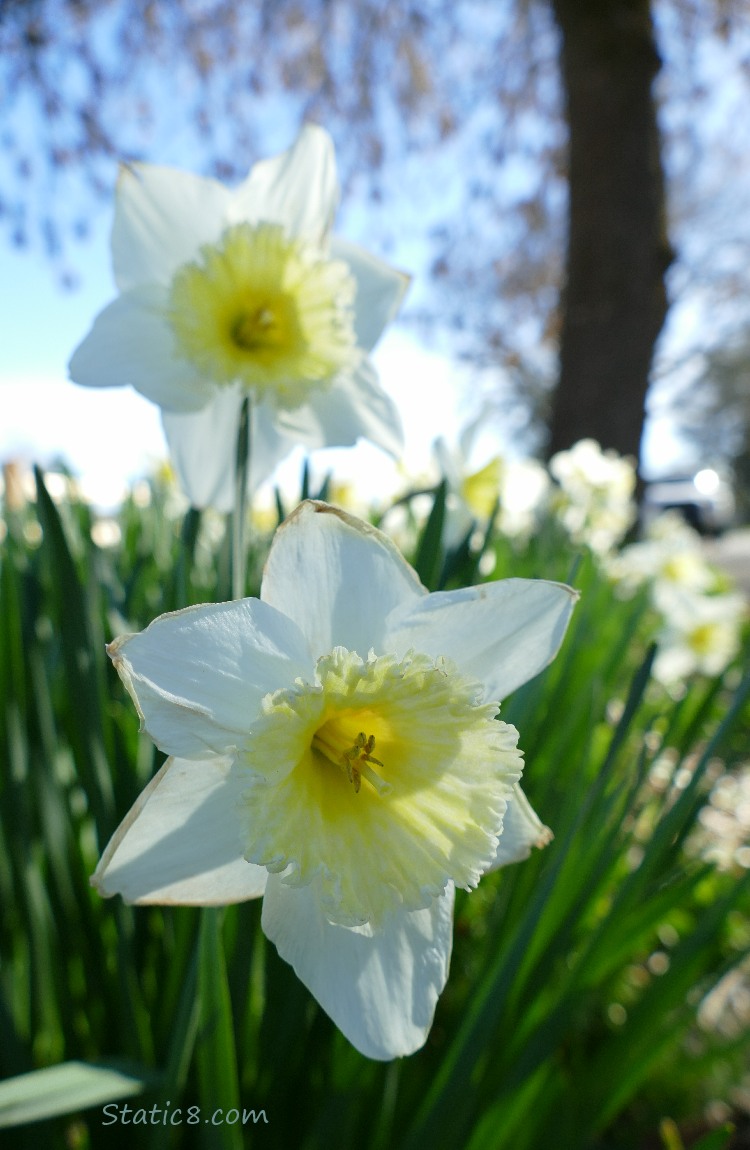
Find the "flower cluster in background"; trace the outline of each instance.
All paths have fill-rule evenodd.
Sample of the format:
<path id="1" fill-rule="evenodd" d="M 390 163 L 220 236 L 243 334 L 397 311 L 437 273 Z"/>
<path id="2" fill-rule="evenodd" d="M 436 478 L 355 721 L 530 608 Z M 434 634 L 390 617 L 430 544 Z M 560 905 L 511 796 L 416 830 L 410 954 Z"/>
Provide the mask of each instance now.
<path id="1" fill-rule="evenodd" d="M 437 468 L 448 487 L 446 542 L 453 546 L 475 523 L 486 523 L 494 512 L 500 533 L 511 539 L 526 540 L 548 520 L 554 521 L 574 541 L 603 556 L 618 546 L 636 519 L 635 491 L 636 477 L 633 463 L 610 450 L 605 452 L 592 439 L 582 440 L 571 449 L 553 455 L 547 468 L 536 459 L 495 456 L 476 469 L 469 464 L 477 424 L 471 424 L 461 437 L 458 447 L 451 449 L 443 438 L 435 442 L 434 449 Z"/>
<path id="2" fill-rule="evenodd" d="M 642 540 L 630 544 L 609 560 L 608 571 L 625 596 L 642 587 L 646 588 L 660 620 L 656 638 L 659 648 L 654 667 L 654 676 L 672 689 L 680 687 L 691 674 L 717 675 L 723 672 L 738 655 L 749 607 L 743 595 L 733 590 L 730 579 L 707 560 L 702 537 L 675 512 L 666 512 L 649 524 Z"/>
<path id="3" fill-rule="evenodd" d="M 734 589 L 730 578 L 708 559 L 703 538 L 676 510 L 650 517 L 638 541 L 626 542 L 637 522 L 638 511 L 635 499 L 636 475 L 633 463 L 587 439 L 552 457 L 547 468 L 534 459 L 518 460 L 495 456 L 475 469 L 468 463 L 476 425 L 471 425 L 453 450 L 442 439 L 435 444 L 436 466 L 447 487 L 443 540 L 447 549 L 456 548 L 464 538 L 483 546 L 483 530 L 493 515 L 498 532 L 521 550 L 532 540 L 563 532 L 568 541 L 591 552 L 625 599 L 645 590 L 654 610 L 654 637 L 660 648 L 654 666 L 654 677 L 672 690 L 681 689 L 690 675 L 720 675 L 738 656 L 749 611 L 745 597 Z M 495 568 L 493 555 L 480 556 L 480 569 L 488 574 Z"/>
<path id="4" fill-rule="evenodd" d="M 559 452 L 550 459 L 550 471 L 558 486 L 554 499 L 554 507 L 562 523 L 574 541 L 584 543 L 598 554 L 606 554 L 621 541 L 635 520 L 636 512 L 634 501 L 636 474 L 634 461 L 620 456 L 612 450 L 603 451 L 595 441 L 584 438 L 569 450 Z"/>

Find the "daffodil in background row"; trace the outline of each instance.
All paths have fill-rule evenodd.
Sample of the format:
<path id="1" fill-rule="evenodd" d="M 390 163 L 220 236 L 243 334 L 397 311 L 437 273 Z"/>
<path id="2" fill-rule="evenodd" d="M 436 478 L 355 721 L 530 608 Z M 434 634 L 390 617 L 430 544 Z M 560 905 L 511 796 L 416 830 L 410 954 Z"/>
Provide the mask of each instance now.
<path id="1" fill-rule="evenodd" d="M 721 589 L 721 576 L 707 559 L 703 540 L 697 531 L 686 523 L 678 511 L 667 511 L 648 522 L 638 541 L 628 544 L 605 562 L 608 575 L 620 586 L 623 596 L 631 595 L 641 586 L 650 584 L 658 595 L 659 589 L 700 593 L 712 593 Z"/>
<path id="2" fill-rule="evenodd" d="M 255 165 L 244 182 L 232 190 L 216 181 L 166 167 L 138 163 L 123 167 L 118 181 L 112 239 L 113 272 L 120 295 L 101 312 L 70 361 L 72 380 L 94 387 L 130 385 L 161 407 L 165 433 L 178 477 L 193 506 L 231 510 L 239 416 L 244 396 L 253 398 L 249 484 L 252 491 L 298 443 L 310 448 L 353 444 L 362 436 L 396 456 L 403 448 L 399 413 L 379 384 L 368 354 L 399 307 L 409 278 L 353 244 L 330 236 L 339 193 L 332 140 L 322 128 L 307 124 L 290 150 Z"/>
<path id="3" fill-rule="evenodd" d="M 713 676 L 722 674 L 741 650 L 742 634 L 748 615 L 746 598 L 734 589 L 729 578 L 709 562 L 701 536 L 675 512 L 666 512 L 648 525 L 644 538 L 623 548 L 619 554 L 609 558 L 606 567 L 608 574 L 618 585 L 625 598 L 643 585 L 648 587 L 652 604 L 662 621 L 657 638 L 659 648 L 653 667 L 654 677 L 669 688 L 681 690 L 686 678 L 695 673 Z"/>
<path id="4" fill-rule="evenodd" d="M 587 546 L 598 555 L 606 556 L 619 544 L 636 517 L 635 490 L 636 474 L 633 462 L 611 450 L 603 451 L 596 441 L 586 438 L 552 457 L 548 468 L 534 459 L 509 459 L 495 455 L 478 467 L 469 464 L 478 434 L 486 423 L 488 413 L 485 408 L 462 432 L 454 449 L 442 437 L 434 442 L 433 449 L 438 469 L 447 484 L 445 543 L 454 548 L 475 523 L 486 523 L 496 507 L 496 523 L 502 536 L 518 540 L 526 539 L 551 518 L 561 525 L 574 542 Z"/>
<path id="5" fill-rule="evenodd" d="M 690 674 L 698 673 L 713 677 L 722 674 L 738 655 L 741 649 L 743 628 L 747 621 L 748 609 L 745 597 L 739 593 L 702 594 L 663 585 L 654 589 L 654 601 L 663 618 L 663 625 L 657 637 L 659 648 L 653 667 L 654 677 L 666 685 L 677 685 L 682 689 L 685 680 Z"/>
<path id="6" fill-rule="evenodd" d="M 499 700 L 546 667 L 560 646 L 577 594 L 560 583 L 515 579 L 429 595 L 388 537 L 366 523 L 326 504 L 306 501 L 278 531 L 266 566 L 260 598 L 194 607 L 159 617 L 143 632 L 118 638 L 108 650 L 150 736 L 169 757 L 108 844 L 93 880 L 99 891 L 138 903 L 222 904 L 263 896 L 262 929 L 348 1039 L 369 1058 L 386 1059 L 411 1053 L 423 1044 L 449 971 L 454 887 L 474 888 L 485 871 L 523 858 L 551 837 L 519 788 L 523 764 L 516 729 L 497 719 Z"/>
<path id="7" fill-rule="evenodd" d="M 449 547 L 455 547 L 476 523 L 486 524 L 497 508 L 497 525 L 502 535 L 514 539 L 525 539 L 537 528 L 549 498 L 551 482 L 544 465 L 533 459 L 511 459 L 495 455 L 478 468 L 472 468 L 468 462 L 476 426 L 474 422 L 461 436 L 457 449 L 452 450 L 442 436 L 433 443 L 433 451 L 439 471 L 447 484 L 445 544 Z"/>
<path id="8" fill-rule="evenodd" d="M 594 439 L 582 439 L 566 451 L 557 452 L 550 460 L 549 470 L 558 485 L 553 502 L 553 510 L 574 541 L 584 543 L 599 555 L 605 555 L 620 543 L 636 517 L 635 491 L 636 487 L 636 470 L 634 461 L 610 449 L 604 451 Z"/>

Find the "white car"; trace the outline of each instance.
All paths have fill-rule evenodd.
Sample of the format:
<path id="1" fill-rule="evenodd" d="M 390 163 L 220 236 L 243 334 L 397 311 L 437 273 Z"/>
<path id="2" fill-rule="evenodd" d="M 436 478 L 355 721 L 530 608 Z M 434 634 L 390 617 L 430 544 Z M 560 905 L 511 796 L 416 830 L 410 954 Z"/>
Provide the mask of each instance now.
<path id="1" fill-rule="evenodd" d="M 677 510 L 692 527 L 704 534 L 719 534 L 732 524 L 735 512 L 735 503 L 731 486 L 718 472 L 710 468 L 704 468 L 692 475 L 651 480 L 646 483 L 643 502 L 643 517 L 646 523 L 665 510 Z"/>

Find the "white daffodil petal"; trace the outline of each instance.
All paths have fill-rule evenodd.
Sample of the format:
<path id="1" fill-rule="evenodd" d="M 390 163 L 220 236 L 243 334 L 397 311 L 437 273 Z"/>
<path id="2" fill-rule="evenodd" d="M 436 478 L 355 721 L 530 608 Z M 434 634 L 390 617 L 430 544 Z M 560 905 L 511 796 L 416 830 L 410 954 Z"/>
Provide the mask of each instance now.
<path id="1" fill-rule="evenodd" d="M 311 448 L 354 445 L 359 438 L 366 438 L 395 457 L 399 457 L 403 449 L 403 432 L 400 417 L 395 404 L 380 386 L 375 369 L 367 358 L 363 358 L 355 368 L 336 377 L 327 388 L 319 390 L 307 403 L 297 408 L 279 409 L 276 414 L 277 423 L 284 433 Z"/>
<path id="2" fill-rule="evenodd" d="M 458 665 L 484 683 L 488 698 L 500 700 L 537 674 L 552 661 L 560 646 L 579 593 L 565 585 L 542 580 L 508 579 L 454 591 L 433 593 L 420 601 L 398 607 L 388 621 L 388 649 L 399 655 L 411 649 L 435 656 L 445 655 L 455 660 Z"/>
<path id="3" fill-rule="evenodd" d="M 306 889 L 286 886 L 278 875 L 270 875 L 263 904 L 262 929 L 348 1040 L 365 1056 L 385 1061 L 414 1052 L 423 1045 L 431 1025 L 437 999 L 447 979 L 452 942 L 453 892 L 452 887 L 426 910 L 395 914 L 384 929 L 373 936 L 368 930 L 335 926 L 327 921 Z"/>
<path id="4" fill-rule="evenodd" d="M 432 447 L 433 453 L 440 473 L 447 483 L 449 490 L 454 493 L 460 493 L 463 480 L 463 471 L 460 460 L 456 452 L 451 451 L 444 437 L 440 436 L 434 440 Z"/>
<path id="5" fill-rule="evenodd" d="M 404 441 L 401 419 L 395 403 L 380 385 L 376 371 L 369 359 L 365 358 L 350 372 L 339 375 L 330 388 L 319 393 L 310 405 L 314 410 L 324 436 L 324 443 L 347 445 L 354 444 L 358 438 L 365 438 L 398 459 L 403 451 Z"/>
<path id="6" fill-rule="evenodd" d="M 306 500 L 282 525 L 275 536 L 265 568 L 260 598 L 295 621 L 306 636 L 314 658 L 326 654 L 339 644 L 365 657 L 370 649 L 382 650 L 385 617 L 398 606 L 414 603 L 426 594 L 414 572 L 388 537 L 369 525 L 330 505 Z"/>
<path id="7" fill-rule="evenodd" d="M 496 857 L 487 869 L 488 873 L 506 865 L 521 861 L 529 857 L 532 848 L 541 848 L 549 844 L 553 837 L 552 832 L 540 820 L 522 790 L 520 784 L 516 784 L 513 790 L 512 798 L 508 801 L 504 816 L 502 833 L 499 840 Z"/>
<path id="8" fill-rule="evenodd" d="M 120 637 L 108 646 L 108 653 L 138 709 L 142 726 L 165 753 L 192 759 L 204 758 L 207 751 L 227 753 L 245 739 L 265 693 L 288 686 L 300 675 L 310 678 L 313 668 L 303 637 L 295 623 L 257 599 L 246 599 L 233 602 L 196 606 L 160 616 L 140 633 Z"/>
<path id="9" fill-rule="evenodd" d="M 181 486 L 194 508 L 212 507 L 221 512 L 228 512 L 234 507 L 236 454 L 240 409 L 243 397 L 241 388 L 237 386 L 219 388 L 209 403 L 200 412 L 186 413 L 162 412 L 162 422 L 174 468 Z M 269 477 L 276 467 L 292 450 L 296 441 L 282 434 L 269 415 L 267 404 L 251 404 L 251 415 L 248 489 L 251 494 Z"/>
<path id="10" fill-rule="evenodd" d="M 695 671 L 695 660 L 687 647 L 676 646 L 657 651 L 652 671 L 655 680 L 663 684 L 675 684 L 683 682 Z"/>
<path id="11" fill-rule="evenodd" d="M 165 166 L 138 163 L 121 167 L 117 185 L 112 241 L 113 272 L 118 287 L 122 292 L 143 283 L 168 284 L 178 267 L 195 258 L 201 244 L 215 242 L 223 229 L 226 210 L 231 198 L 231 191 L 216 181 Z"/>
<path id="12" fill-rule="evenodd" d="M 249 488 L 252 493 L 267 479 L 271 476 L 277 465 L 285 459 L 301 441 L 297 438 L 286 434 L 279 424 L 272 406 L 267 403 L 252 404 L 252 426 L 250 448 L 250 467 Z"/>
<path id="13" fill-rule="evenodd" d="M 228 222 L 233 223 L 247 222 L 252 223 L 262 222 L 280 223 L 294 236 L 305 237 L 319 243 L 324 240 L 332 224 L 338 198 L 338 186 L 333 142 L 325 130 L 313 124 L 305 124 L 291 148 L 279 155 L 255 164 L 245 181 L 233 192 L 227 212 Z"/>
<path id="14" fill-rule="evenodd" d="M 334 236 L 331 242 L 331 254 L 333 258 L 343 260 L 348 266 L 356 281 L 357 286 L 355 328 L 358 345 L 367 351 L 373 348 L 386 325 L 395 318 L 410 283 L 410 277 L 382 261 L 364 249 Z"/>
<path id="15" fill-rule="evenodd" d="M 86 386 L 105 387 L 131 385 L 148 398 L 168 410 L 193 411 L 205 406 L 213 391 L 212 385 L 199 377 L 188 363 L 175 355 L 173 336 L 164 318 L 165 293 L 162 288 L 152 285 L 126 292 L 111 303 L 97 316 L 91 330 L 74 352 L 69 364 L 69 373 L 72 381 Z"/>
<path id="16" fill-rule="evenodd" d="M 241 842 L 242 829 L 230 773 L 231 758 L 212 757 L 201 762 L 169 758 L 138 799 L 109 842 L 91 881 L 104 897 L 120 894 L 130 903 L 221 905 L 261 896 L 265 888 L 267 871 L 244 860 Z"/>
<path id="17" fill-rule="evenodd" d="M 237 439 L 242 395 L 238 387 L 224 387 L 217 390 L 209 403 L 201 411 L 188 413 L 162 412 L 162 423 L 175 473 L 182 489 L 193 507 L 202 509 L 210 506 L 221 512 L 228 512 L 233 508 Z"/>

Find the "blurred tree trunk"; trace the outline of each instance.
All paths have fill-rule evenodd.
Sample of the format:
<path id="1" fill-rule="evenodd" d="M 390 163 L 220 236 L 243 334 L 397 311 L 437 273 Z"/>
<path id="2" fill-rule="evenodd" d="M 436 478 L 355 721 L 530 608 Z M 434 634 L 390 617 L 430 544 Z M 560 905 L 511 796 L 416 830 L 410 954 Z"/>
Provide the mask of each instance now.
<path id="1" fill-rule="evenodd" d="M 645 412 L 645 401 L 653 350 L 667 311 L 664 277 L 672 256 L 666 232 L 663 169 L 652 85 L 661 63 L 655 41 L 649 0 L 551 0 L 562 38 L 561 59 L 569 134 L 569 220 L 566 286 L 564 290 L 559 382 L 552 402 L 548 454 L 568 447 L 582 437 L 591 436 L 607 447 L 638 457 Z"/>

